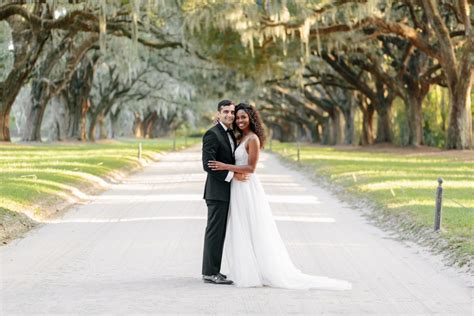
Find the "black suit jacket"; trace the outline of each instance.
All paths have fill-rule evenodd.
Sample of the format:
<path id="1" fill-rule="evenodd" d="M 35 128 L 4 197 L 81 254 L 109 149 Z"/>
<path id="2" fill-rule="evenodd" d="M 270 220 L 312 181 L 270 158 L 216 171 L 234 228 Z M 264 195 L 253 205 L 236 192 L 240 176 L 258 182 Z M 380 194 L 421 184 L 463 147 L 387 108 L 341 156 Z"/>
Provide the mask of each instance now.
<path id="1" fill-rule="evenodd" d="M 204 170 L 207 172 L 207 176 L 204 193 L 204 199 L 209 200 L 230 201 L 230 182 L 225 181 L 229 171 L 212 171 L 208 166 L 208 161 L 213 160 L 219 161 L 228 164 L 235 164 L 235 160 L 229 139 L 226 132 L 220 123 L 219 123 L 208 130 L 203 137 L 202 160 Z M 236 146 L 235 139 L 234 140 L 234 146 Z"/>

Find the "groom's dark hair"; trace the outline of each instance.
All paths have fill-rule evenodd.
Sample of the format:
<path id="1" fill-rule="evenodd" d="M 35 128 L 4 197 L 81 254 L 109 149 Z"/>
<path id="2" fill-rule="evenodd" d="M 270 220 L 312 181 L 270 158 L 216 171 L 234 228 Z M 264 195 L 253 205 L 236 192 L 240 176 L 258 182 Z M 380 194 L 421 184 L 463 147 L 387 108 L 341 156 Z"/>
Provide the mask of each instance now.
<path id="1" fill-rule="evenodd" d="M 233 102 L 229 100 L 223 100 L 218 103 L 218 107 L 217 108 L 219 112 L 221 111 L 222 107 L 231 105 L 235 105 L 234 102 Z"/>

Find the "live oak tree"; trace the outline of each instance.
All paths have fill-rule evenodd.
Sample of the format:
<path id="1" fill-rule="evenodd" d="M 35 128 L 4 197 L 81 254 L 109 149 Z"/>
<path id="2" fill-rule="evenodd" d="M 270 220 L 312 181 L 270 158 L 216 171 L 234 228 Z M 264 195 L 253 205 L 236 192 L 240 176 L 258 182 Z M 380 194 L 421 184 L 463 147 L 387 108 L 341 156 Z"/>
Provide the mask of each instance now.
<path id="1" fill-rule="evenodd" d="M 76 67 L 90 48 L 95 44 L 98 39 L 98 35 L 94 33 L 87 35 L 81 42 L 77 43 L 73 40 L 77 32 L 72 31 L 63 35 L 59 43 L 56 47 L 51 46 L 44 59 L 38 67 L 32 82 L 31 107 L 27 118 L 26 129 L 22 138 L 23 141 L 41 141 L 41 127 L 45 110 L 47 105 L 52 98 L 64 90 L 74 74 Z M 60 63 L 67 51 L 67 55 L 65 64 Z M 53 74 L 55 71 L 60 73 Z"/>
<path id="2" fill-rule="evenodd" d="M 142 22 L 138 1 L 118 4 L 113 3 L 107 4 L 103 1 L 95 6 L 91 3 L 82 3 L 70 4 L 63 2 L 56 4 L 48 4 L 38 3 L 31 5 L 8 3 L 0 6 L 0 21 L 6 20 L 11 24 L 15 62 L 6 79 L 0 83 L 0 140 L 9 140 L 9 115 L 14 101 L 20 89 L 32 73 L 46 43 L 58 32 L 62 38 L 61 46 L 49 51 L 49 56 L 61 56 L 68 52 L 69 56 L 63 80 L 59 83 L 47 77 L 58 60 L 47 59 L 47 65 L 38 65 L 38 83 L 33 86 L 34 101 L 30 118 L 33 125 L 28 134 L 24 136 L 24 140 L 39 140 L 38 131 L 45 105 L 52 96 L 61 92 L 72 77 L 74 69 L 78 65 L 88 49 L 96 44 L 101 44 L 103 51 L 106 34 L 127 37 L 136 43 L 159 49 L 183 46 L 179 41 L 168 39 L 163 29 L 151 23 L 139 23 L 139 18 Z M 156 7 L 152 8 L 148 6 L 153 11 L 146 11 L 148 21 L 157 16 Z M 82 40 L 82 44 L 76 43 Z"/>
<path id="3" fill-rule="evenodd" d="M 6 5 L 0 6 L 0 21 L 5 20 L 8 22 L 12 31 L 12 43 L 14 62 L 5 79 L 0 82 L 0 141 L 10 141 L 10 116 L 11 108 L 23 84 L 28 78 L 42 50 L 45 43 L 49 37 L 49 32 L 44 30 L 38 20 L 33 19 L 31 22 L 26 18 L 30 14 L 22 6 Z M 35 16 L 45 15 L 42 5 L 36 4 L 31 12 Z"/>
<path id="4" fill-rule="evenodd" d="M 81 61 L 77 66 L 76 69 L 66 87 L 62 92 L 67 100 L 66 104 L 67 108 L 67 137 L 70 139 L 83 140 L 87 140 L 86 121 L 90 106 L 90 100 L 89 102 L 95 72 L 100 56 L 100 54 L 94 49 L 84 56 Z"/>
<path id="5" fill-rule="evenodd" d="M 382 17 L 374 15 L 361 18 L 352 24 L 333 21 L 323 26 L 315 27 L 309 31 L 307 36 L 317 39 L 322 35 L 357 29 L 363 30 L 369 28 L 378 34 L 392 34 L 408 41 L 412 45 L 435 61 L 443 71 L 450 94 L 450 118 L 446 141 L 446 148 L 460 149 L 472 147 L 472 124 L 470 94 L 472 83 L 474 44 L 474 38 L 472 30 L 472 21 L 470 15 L 470 1 L 464 0 L 454 1 L 452 5 L 443 5 L 443 3 L 432 0 L 424 0 L 419 2 L 403 1 L 395 1 L 391 2 L 383 1 L 377 7 L 379 12 L 384 13 L 391 12 L 391 6 L 406 6 L 411 14 L 407 20 L 406 16 L 394 15 Z M 373 5 L 375 1 L 369 1 L 367 5 Z"/>
<path id="6" fill-rule="evenodd" d="M 447 148 L 472 148 L 472 123 L 470 99 L 473 67 L 473 43 L 472 22 L 470 8 L 474 1 L 460 0 L 447 3 L 432 0 L 414 1 L 347 1 L 309 2 L 293 2 L 289 3 L 264 1 L 258 2 L 248 1 L 243 5 L 229 2 L 212 5 L 206 1 L 189 1 L 189 11 L 194 12 L 190 21 L 191 28 L 198 28 L 203 24 L 211 24 L 223 30 L 232 30 L 240 34 L 241 43 L 254 55 L 270 46 L 269 42 L 279 42 L 286 46 L 297 38 L 301 43 L 303 54 L 307 58 L 313 52 L 319 53 L 324 49 L 329 52 L 335 51 L 340 55 L 342 48 L 369 50 L 374 46 L 366 44 L 385 34 L 399 38 L 410 43 L 411 51 L 417 50 L 431 59 L 429 70 L 421 72 L 429 75 L 432 70 L 441 70 L 448 88 L 451 111 L 446 141 Z M 423 143 L 420 128 L 420 101 L 426 93 L 425 87 L 415 87 L 420 88 L 419 92 L 415 91 L 416 98 L 407 101 L 411 106 L 410 116 L 417 122 L 411 129 L 413 133 L 409 141 L 415 145 Z M 285 47 L 280 53 L 286 53 Z M 218 17 L 215 21 L 210 17 Z"/>
<path id="7" fill-rule="evenodd" d="M 470 148 L 472 144 L 472 122 L 470 96 L 473 68 L 472 0 L 441 1 L 427 0 L 413 1 L 351 0 L 310 2 L 302 1 L 234 1 L 188 0 L 161 3 L 135 0 L 111 3 L 105 1 L 68 4 L 64 1 L 45 4 L 0 4 L 0 21 L 8 22 L 13 48 L 8 58 L 14 61 L 12 66 L 0 70 L 9 74 L 1 76 L 0 123 L 2 140 L 8 140 L 9 112 L 19 88 L 29 82 L 37 93 L 34 105 L 57 94 L 67 95 L 69 113 L 75 113 L 69 137 L 85 138 L 76 126 L 84 126 L 86 113 L 99 101 L 90 102 L 91 84 L 96 64 L 106 57 L 110 35 L 130 38 L 130 56 L 135 56 L 139 45 L 156 48 L 156 52 L 167 50 L 160 58 L 170 60 L 178 70 L 187 58 L 201 61 L 206 65 L 200 75 L 189 68 L 171 75 L 184 86 L 194 86 L 193 100 L 177 100 L 166 94 L 167 87 L 161 89 L 159 95 L 149 96 L 137 103 L 134 99 L 117 101 L 108 113 L 117 123 L 120 116 L 136 112 L 141 121 L 157 122 L 165 116 L 152 103 L 159 103 L 161 107 L 178 108 L 196 107 L 196 113 L 204 109 L 203 104 L 221 97 L 234 97 L 261 102 L 266 121 L 274 127 L 289 120 L 302 132 L 336 143 L 349 142 L 355 106 L 362 111 L 362 143 L 393 142 L 391 103 L 396 96 L 405 102 L 409 125 L 408 145 L 423 145 L 423 101 L 435 83 L 447 87 L 450 111 L 446 139 L 447 148 Z M 45 63 L 58 46 L 69 33 L 71 39 L 68 48 L 52 68 Z M 77 62 L 72 73 L 66 65 L 74 60 L 75 50 L 90 36 L 95 36 L 95 41 Z M 184 51 L 188 56 L 180 59 L 166 58 L 176 51 Z M 285 76 L 290 78 L 274 87 L 265 83 Z M 184 112 L 178 112 L 171 124 L 183 124 Z M 322 60 L 332 67 L 331 71 L 319 68 Z M 312 115 L 308 105 L 315 107 L 321 116 Z M 130 68 L 139 67 L 137 62 L 128 62 Z M 377 116 L 377 132 L 371 122 Z M 321 129 L 323 137 L 316 135 Z M 342 120 L 347 124 L 341 129 Z"/>

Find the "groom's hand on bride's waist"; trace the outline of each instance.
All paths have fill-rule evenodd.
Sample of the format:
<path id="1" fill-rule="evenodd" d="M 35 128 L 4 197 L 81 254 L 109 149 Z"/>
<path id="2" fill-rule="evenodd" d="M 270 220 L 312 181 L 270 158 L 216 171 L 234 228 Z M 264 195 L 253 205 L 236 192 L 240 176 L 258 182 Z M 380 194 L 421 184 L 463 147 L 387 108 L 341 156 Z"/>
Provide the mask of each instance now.
<path id="1" fill-rule="evenodd" d="M 234 179 L 238 180 L 239 181 L 247 181 L 249 178 L 249 174 L 239 173 L 234 173 Z"/>

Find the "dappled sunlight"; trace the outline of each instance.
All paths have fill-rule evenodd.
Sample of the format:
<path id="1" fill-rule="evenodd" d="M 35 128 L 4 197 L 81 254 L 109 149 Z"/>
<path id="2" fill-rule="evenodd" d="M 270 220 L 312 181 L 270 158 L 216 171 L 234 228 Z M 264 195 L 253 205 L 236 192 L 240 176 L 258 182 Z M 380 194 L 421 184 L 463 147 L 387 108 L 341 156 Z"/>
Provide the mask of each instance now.
<path id="1" fill-rule="evenodd" d="M 375 203 L 384 215 L 383 221 L 399 222 L 398 215 L 403 217 L 402 225 L 407 224 L 407 228 L 415 230 L 422 228 L 432 228 L 435 209 L 436 192 L 438 185 L 438 177 L 443 178 L 443 205 L 441 238 L 447 238 L 449 245 L 461 253 L 471 255 L 474 250 L 472 246 L 473 234 L 472 226 L 474 218 L 474 165 L 472 151 L 467 151 L 458 156 L 458 151 L 440 152 L 433 155 L 426 153 L 426 148 L 418 148 L 409 150 L 417 155 L 408 155 L 403 149 L 393 148 L 393 153 L 372 152 L 363 148 L 355 148 L 349 151 L 336 148 L 325 148 L 305 146 L 301 148 L 299 166 L 305 167 L 310 172 L 321 176 L 354 195 Z M 274 145 L 274 150 L 290 161 L 296 162 L 296 145 L 287 143 Z M 461 239 L 463 243 L 455 242 L 450 242 Z"/>
<path id="2" fill-rule="evenodd" d="M 123 191 L 131 193 L 132 192 L 146 191 L 150 191 L 155 190 L 154 188 L 149 185 L 157 183 L 154 181 L 143 181 L 143 179 L 139 179 L 141 180 L 134 183 L 135 182 L 128 181 L 124 183 L 121 183 L 119 187 L 117 188 L 119 192 L 123 192 Z M 112 194 L 113 196 L 113 192 L 109 192 Z M 167 182 L 162 182 L 165 183 Z M 139 194 L 141 193 L 136 193 Z"/>
<path id="3" fill-rule="evenodd" d="M 269 182 L 261 181 L 264 186 L 273 186 L 285 188 L 288 187 L 292 187 L 292 188 L 296 187 L 300 187 L 300 185 L 298 183 L 294 182 Z"/>
<path id="4" fill-rule="evenodd" d="M 111 194 L 107 194 L 96 196 L 89 196 L 89 199 L 105 203 L 107 202 L 120 204 L 124 201 L 135 201 L 139 198 L 140 203 L 157 202 L 167 202 L 190 201 L 203 201 L 203 197 L 202 194 L 163 194 L 158 193 L 154 194 L 141 195 L 137 194 L 132 195 L 124 194 L 115 195 Z M 267 195 L 267 198 L 270 203 L 304 204 L 321 204 L 317 197 L 310 195 Z"/>
<path id="5" fill-rule="evenodd" d="M 170 161 L 164 160 L 166 161 L 160 161 L 160 165 L 159 170 L 164 172 L 167 173 L 172 173 L 177 170 L 182 171 L 187 170 L 191 171 L 195 171 L 195 170 L 198 165 L 204 174 L 204 171 L 200 163 L 198 164 L 195 162 L 188 162 L 174 161 Z"/>
<path id="6" fill-rule="evenodd" d="M 429 206 L 434 208 L 435 204 L 435 200 L 434 198 L 430 200 L 426 199 L 419 199 L 402 202 L 394 203 L 388 203 L 387 206 L 389 208 L 400 208 L 410 206 Z M 456 208 L 469 208 L 474 211 L 474 200 L 460 199 L 456 199 L 455 201 L 451 199 L 445 198 L 443 201 L 443 207 Z M 474 212 L 473 215 L 474 217 Z"/>
<path id="7" fill-rule="evenodd" d="M 76 159 L 80 158 L 89 159 L 115 159 L 119 158 L 123 159 L 138 160 L 136 157 L 136 151 L 125 152 L 121 152 L 118 155 L 116 150 L 101 150 L 99 154 L 99 152 L 94 152 L 93 150 L 87 151 L 75 152 L 77 151 L 63 152 L 59 153 L 54 151 L 49 152 L 20 152 L 22 153 L 15 152 L 10 154 L 6 153 L 2 153 L 0 156 L 0 162 L 17 161 L 22 159 L 26 161 L 46 160 L 50 159 L 53 160 L 57 160 L 58 158 L 65 159 Z"/>
<path id="8" fill-rule="evenodd" d="M 0 207 L 4 208 L 8 210 L 24 214 L 28 216 L 29 218 L 34 219 L 33 215 L 35 211 L 35 207 L 26 203 L 25 202 L 21 203 L 10 198 L 5 197 L 0 195 Z"/>
<path id="9" fill-rule="evenodd" d="M 55 196 L 69 203 L 76 203 L 78 199 L 83 200 L 91 200 L 90 196 L 89 196 L 74 188 L 70 190 L 67 186 L 59 185 L 53 182 L 49 182 L 47 185 L 38 181 L 27 179 L 22 180 L 14 181 L 11 182 L 17 182 L 10 185 L 13 187 L 15 187 L 23 192 L 23 195 L 27 195 L 31 198 L 35 198 L 39 201 L 36 202 L 42 203 L 41 198 L 48 196 Z M 3 206 L 3 198 L 0 202 L 0 206 Z M 17 198 L 22 196 L 22 194 L 17 194 L 16 196 Z"/>
<path id="10" fill-rule="evenodd" d="M 10 181 L 19 183 L 23 186 L 27 185 L 31 189 L 39 191 L 44 191 L 45 188 L 49 187 L 51 191 L 57 190 L 58 191 L 65 191 L 63 192 L 57 192 L 56 195 L 60 195 L 62 197 L 67 197 L 71 195 L 83 200 L 92 200 L 94 197 L 85 193 L 84 193 L 77 188 L 73 186 L 62 183 L 47 180 L 28 178 L 21 179 L 10 179 Z M 107 184 L 101 186 L 105 187 L 110 186 Z"/>
<path id="11" fill-rule="evenodd" d="M 425 180 L 413 180 L 409 181 L 405 180 L 399 180 L 395 181 L 388 181 L 371 183 L 363 185 L 359 187 L 361 191 L 374 191 L 392 189 L 402 188 L 419 189 L 437 189 L 438 184 L 435 180 L 431 181 Z M 471 181 L 451 181 L 447 182 L 443 182 L 443 188 L 472 188 L 474 191 L 474 183 Z"/>
<path id="12" fill-rule="evenodd" d="M 68 170 L 74 168 L 76 168 L 72 170 L 79 170 L 79 168 L 96 169 L 103 169 L 104 167 L 102 163 L 88 163 L 73 161 L 68 161 L 48 160 L 44 161 L 44 160 L 36 162 L 31 162 L 30 160 L 11 163 L 6 163 L 4 167 L 0 168 L 0 170 L 7 170 L 11 168 L 18 168 L 21 170 L 41 167 L 42 168 L 47 167 L 52 168 L 56 168 L 59 170 Z M 61 169 L 65 167 L 71 167 L 67 169 Z"/>
<path id="13" fill-rule="evenodd" d="M 18 180 L 11 180 L 9 184 L 9 189 L 13 188 L 17 191 L 22 191 L 20 192 L 19 192 L 18 196 L 24 195 L 25 193 L 29 195 L 39 195 L 43 193 L 56 193 L 60 190 L 58 189 L 48 185 L 38 185 L 40 184 L 34 182 L 34 180 L 30 181 L 29 179 L 20 179 Z M 2 194 L 7 196 L 9 195 L 7 194 Z"/>
<path id="14" fill-rule="evenodd" d="M 61 208 L 65 205 L 91 201 L 103 201 L 107 204 L 113 202 L 114 197 L 106 194 L 97 196 L 87 194 L 85 190 L 97 192 L 122 180 L 126 174 L 140 166 L 146 165 L 152 160 L 156 161 L 157 157 L 164 157 L 161 152 L 172 149 L 173 141 L 155 141 L 141 140 L 143 147 L 141 160 L 137 159 L 138 142 L 134 140 L 126 144 L 118 141 L 113 144 L 65 143 L 51 144 L 40 143 L 32 145 L 23 144 L 3 146 L 0 152 L 0 207 L 11 211 L 23 213 L 36 220 Z M 133 200 L 142 196 L 133 197 L 132 192 L 126 192 L 127 199 Z M 183 184 L 193 179 L 188 177 L 180 179 L 178 184 Z M 149 190 L 157 190 L 154 186 L 149 184 Z M 164 197 L 164 200 L 177 200 L 169 197 Z M 160 175 L 160 181 L 167 175 Z M 125 188 L 125 191 L 131 191 L 133 188 Z M 119 203 L 125 203 L 119 197 Z M 179 170 L 183 170 L 182 162 Z M 170 183 L 165 182 L 168 188 Z"/>
<path id="15" fill-rule="evenodd" d="M 289 175 L 273 174 L 260 174 L 258 175 L 261 182 L 273 182 L 277 183 L 288 182 L 294 182 L 294 177 Z"/>
<path id="16" fill-rule="evenodd" d="M 298 191 L 302 192 L 306 192 L 306 188 L 301 186 L 293 177 L 285 178 L 287 179 L 276 177 L 272 177 L 268 178 L 264 176 L 263 177 L 259 175 L 260 180 L 262 184 L 264 187 L 268 187 L 282 189 L 287 189 L 291 191 L 292 192 Z"/>
<path id="17" fill-rule="evenodd" d="M 275 221 L 295 222 L 317 223 L 335 223 L 336 221 L 334 218 L 330 217 L 316 217 L 308 216 L 304 217 L 294 216 L 274 216 Z"/>
<path id="18" fill-rule="evenodd" d="M 202 216 L 155 216 L 151 217 L 147 217 L 125 218 L 113 218 L 99 219 L 95 218 L 89 219 L 85 218 L 79 219 L 67 219 L 47 220 L 41 221 L 44 223 L 54 224 L 71 223 L 116 223 L 139 222 L 161 221 L 178 220 L 206 220 L 206 217 Z"/>
<path id="19" fill-rule="evenodd" d="M 145 183 L 143 177 L 137 178 L 132 177 L 124 181 L 125 187 L 136 187 L 138 183 L 147 184 L 162 184 L 179 183 L 200 182 L 204 182 L 206 178 L 204 173 L 191 173 L 181 174 L 171 173 L 173 174 L 159 175 L 151 177 L 148 177 Z"/>
<path id="20" fill-rule="evenodd" d="M 313 195 L 267 195 L 268 201 L 272 203 L 281 203 L 300 204 L 321 204 L 321 203 L 317 197 Z"/>
<path id="21" fill-rule="evenodd" d="M 88 218 L 76 219 L 66 219 L 44 220 L 40 221 L 43 223 L 54 224 L 81 223 L 118 223 L 141 222 L 164 221 L 176 221 L 183 220 L 181 221 L 195 220 L 206 221 L 208 217 L 202 216 L 152 216 L 148 217 L 120 218 L 114 218 L 100 219 L 94 218 L 86 219 Z M 314 217 L 280 216 L 275 216 L 274 219 L 281 222 L 292 222 L 315 223 L 334 223 L 336 222 L 334 218 L 326 217 Z"/>
<path id="22" fill-rule="evenodd" d="M 135 201 L 139 198 L 140 203 L 155 202 L 165 202 L 188 201 L 202 201 L 203 199 L 202 194 L 163 194 L 157 193 L 155 194 L 151 194 L 141 195 L 137 194 L 131 195 L 123 194 L 117 195 L 109 194 L 101 195 L 93 197 L 96 201 L 107 201 L 119 203 L 123 203 L 123 201 Z"/>
<path id="23" fill-rule="evenodd" d="M 290 209 L 286 208 L 282 209 L 278 208 L 273 208 L 272 210 L 272 214 L 276 217 L 280 216 L 281 217 L 285 217 L 289 216 L 294 217 L 300 217 L 304 218 L 309 217 L 327 217 L 329 216 L 331 212 L 326 209 L 327 210 L 322 210 L 318 208 L 310 207 L 312 208 L 304 208 Z"/>
<path id="24" fill-rule="evenodd" d="M 303 247 L 307 248 L 309 246 L 321 248 L 327 248 L 332 250 L 335 248 L 341 248 L 341 251 L 344 251 L 344 249 L 351 248 L 370 248 L 374 247 L 370 244 L 368 243 L 364 243 L 342 242 L 299 242 L 291 241 L 289 242 L 285 242 L 286 245 L 293 247 Z"/>
<path id="25" fill-rule="evenodd" d="M 323 154 L 305 153 L 303 150 L 300 155 L 302 160 L 313 160 L 311 159 L 320 160 L 345 161 L 352 162 L 369 162 L 392 163 L 415 164 L 440 163 L 445 163 L 450 161 L 446 159 L 434 159 L 430 158 L 429 160 L 421 158 L 408 157 L 404 158 L 398 157 L 395 158 L 391 157 L 378 157 L 373 154 L 369 156 L 356 155 L 352 153 L 345 154 L 344 152 L 340 152 L 329 155 L 327 154 Z"/>
<path id="26" fill-rule="evenodd" d="M 7 173 L 11 172 L 12 173 L 18 173 L 20 172 L 30 174 L 35 177 L 35 173 L 40 173 L 38 174 L 45 173 L 55 175 L 66 175 L 78 179 L 78 178 L 90 181 L 90 182 L 94 182 L 100 185 L 106 186 L 107 182 L 101 178 L 97 176 L 85 172 L 68 170 L 64 170 L 49 168 L 28 168 L 17 170 L 19 169 L 0 168 L 0 172 L 3 173 L 2 177 Z"/>
<path id="27" fill-rule="evenodd" d="M 450 178 L 465 178 L 466 176 L 465 170 L 452 169 L 446 168 L 436 170 L 435 168 L 425 168 L 430 172 L 421 172 L 425 169 L 421 168 L 417 168 L 415 172 L 407 168 L 407 170 L 394 170 L 390 169 L 374 170 L 361 170 L 350 172 L 345 172 L 331 175 L 332 178 L 341 178 L 345 177 L 352 178 L 355 176 L 377 176 L 410 177 L 433 177 L 433 179 L 437 179 L 440 175 L 444 175 L 448 174 Z M 459 174 L 453 174 L 453 172 L 459 172 Z M 474 171 L 470 171 L 474 175 Z"/>

